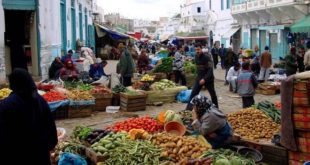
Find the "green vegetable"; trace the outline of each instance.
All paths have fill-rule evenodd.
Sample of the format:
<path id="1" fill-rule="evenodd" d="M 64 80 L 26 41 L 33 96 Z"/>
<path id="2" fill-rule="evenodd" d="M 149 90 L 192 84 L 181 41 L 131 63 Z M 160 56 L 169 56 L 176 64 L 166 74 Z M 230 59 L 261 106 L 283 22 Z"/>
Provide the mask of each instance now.
<path id="1" fill-rule="evenodd" d="M 74 137 L 72 138 L 76 138 L 80 140 L 85 140 L 88 135 L 92 133 L 91 132 L 94 130 L 91 128 L 82 126 L 78 126 L 74 128 L 72 136 Z"/>
<path id="2" fill-rule="evenodd" d="M 163 73 L 168 73 L 172 72 L 173 59 L 172 57 L 169 57 L 161 59 L 162 60 L 162 64 L 161 64 L 154 69 L 154 73 L 162 72 Z"/>
<path id="3" fill-rule="evenodd" d="M 196 65 L 191 62 L 187 61 L 184 63 L 184 70 L 186 73 L 190 73 L 195 74 L 197 73 L 197 69 Z"/>
<path id="4" fill-rule="evenodd" d="M 242 160 L 238 157 L 237 156 L 233 156 L 230 160 L 231 165 L 241 165 L 242 164 Z"/>
<path id="5" fill-rule="evenodd" d="M 83 91 L 88 91 L 93 89 L 93 86 L 89 84 L 81 84 L 77 86 L 77 88 Z"/>
<path id="6" fill-rule="evenodd" d="M 112 92 L 115 93 L 119 93 L 128 91 L 127 90 L 127 88 L 122 85 L 116 85 L 116 86 L 112 88 Z"/>
<path id="7" fill-rule="evenodd" d="M 281 111 L 277 109 L 275 105 L 271 102 L 267 101 L 264 101 L 260 102 L 256 105 L 254 105 L 254 108 L 256 108 L 262 111 L 274 121 L 274 122 L 279 123 L 281 122 Z"/>
<path id="8" fill-rule="evenodd" d="M 221 159 L 217 159 L 214 164 L 215 165 L 231 165 L 231 164 L 228 159 L 224 158 L 219 158 Z M 239 163 L 239 165 L 240 165 L 240 164 Z"/>
<path id="9" fill-rule="evenodd" d="M 216 161 L 214 163 L 213 165 L 255 165 L 255 161 L 251 158 L 247 158 L 231 150 L 227 149 L 219 149 L 215 150 L 210 150 L 204 153 L 203 154 L 200 158 L 210 158 Z"/>

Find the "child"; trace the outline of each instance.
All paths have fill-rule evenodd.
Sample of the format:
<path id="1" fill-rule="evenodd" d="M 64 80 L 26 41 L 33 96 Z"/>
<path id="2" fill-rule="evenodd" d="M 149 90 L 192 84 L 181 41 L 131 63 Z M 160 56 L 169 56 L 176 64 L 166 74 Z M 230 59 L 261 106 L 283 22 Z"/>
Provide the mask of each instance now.
<path id="1" fill-rule="evenodd" d="M 242 64 L 242 71 L 239 75 L 237 79 L 237 84 L 238 94 L 242 97 L 243 107 L 243 108 L 247 108 L 251 106 L 255 103 L 254 99 L 255 89 L 257 86 L 258 85 L 256 79 L 254 75 L 250 70 L 250 66 L 249 62 L 246 62 Z"/>

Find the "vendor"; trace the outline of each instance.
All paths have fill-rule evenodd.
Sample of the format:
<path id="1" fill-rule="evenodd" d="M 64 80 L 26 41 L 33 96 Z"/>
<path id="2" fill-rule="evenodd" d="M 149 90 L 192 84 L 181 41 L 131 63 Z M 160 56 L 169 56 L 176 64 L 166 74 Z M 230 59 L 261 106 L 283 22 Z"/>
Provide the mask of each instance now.
<path id="1" fill-rule="evenodd" d="M 62 62 L 61 61 L 60 57 L 56 57 L 52 63 L 49 69 L 49 78 L 52 79 L 58 79 L 59 77 L 59 75 L 60 71 L 63 66 Z"/>
<path id="2" fill-rule="evenodd" d="M 68 60 L 72 60 L 73 52 L 73 50 L 69 50 L 66 56 L 65 54 L 61 59 L 61 62 L 64 63 Z"/>
<path id="3" fill-rule="evenodd" d="M 142 72 L 147 70 L 149 63 L 149 59 L 148 57 L 145 49 L 142 49 L 141 53 L 138 59 L 137 64 L 138 70 L 141 75 L 142 73 Z"/>
<path id="4" fill-rule="evenodd" d="M 193 129 L 203 135 L 212 146 L 213 149 L 222 147 L 226 145 L 231 141 L 232 137 L 232 129 L 227 121 L 226 115 L 223 112 L 216 108 L 214 104 L 205 96 L 201 95 L 197 95 L 191 101 L 191 105 L 192 103 L 194 107 L 192 111 L 193 124 L 192 122 Z"/>
<path id="5" fill-rule="evenodd" d="M 237 91 L 237 77 L 238 77 L 240 73 L 240 69 L 241 67 L 240 63 L 236 63 L 233 67 L 230 68 L 227 74 L 226 80 L 227 80 L 232 88 L 233 92 L 236 93 Z"/>
<path id="6" fill-rule="evenodd" d="M 79 76 L 79 74 L 77 70 L 73 64 L 72 60 L 68 59 L 65 63 L 65 65 L 60 71 L 60 78 L 63 80 L 67 81 L 78 80 Z"/>
<path id="7" fill-rule="evenodd" d="M 107 78 L 108 74 L 107 76 L 104 71 L 104 67 L 107 65 L 107 61 L 103 60 L 105 61 L 102 61 L 101 58 L 98 58 L 97 57 L 96 62 L 97 63 L 90 65 L 89 75 L 92 79 L 96 81 L 100 79 L 102 76 L 106 76 Z"/>

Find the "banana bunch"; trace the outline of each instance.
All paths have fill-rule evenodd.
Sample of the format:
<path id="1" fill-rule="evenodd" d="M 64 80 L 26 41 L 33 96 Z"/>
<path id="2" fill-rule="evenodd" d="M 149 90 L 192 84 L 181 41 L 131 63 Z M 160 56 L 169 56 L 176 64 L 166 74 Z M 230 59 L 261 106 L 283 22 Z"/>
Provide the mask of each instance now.
<path id="1" fill-rule="evenodd" d="M 141 81 L 154 81 L 154 78 L 156 77 L 152 76 L 151 76 L 147 74 L 145 74 L 141 79 Z"/>
<path id="2" fill-rule="evenodd" d="M 9 96 L 12 91 L 13 90 L 11 90 L 8 88 L 4 88 L 0 90 L 0 100 L 1 100 Z"/>

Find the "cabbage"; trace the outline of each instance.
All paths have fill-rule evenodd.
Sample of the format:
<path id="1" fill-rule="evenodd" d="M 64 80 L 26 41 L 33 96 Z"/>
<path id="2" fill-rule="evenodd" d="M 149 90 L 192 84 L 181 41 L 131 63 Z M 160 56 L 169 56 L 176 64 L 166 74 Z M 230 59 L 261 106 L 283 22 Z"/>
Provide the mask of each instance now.
<path id="1" fill-rule="evenodd" d="M 224 158 L 220 158 L 219 160 L 218 158 L 214 164 L 215 165 L 232 165 L 229 161 L 228 159 Z M 240 164 L 239 163 L 239 165 L 240 165 Z"/>

